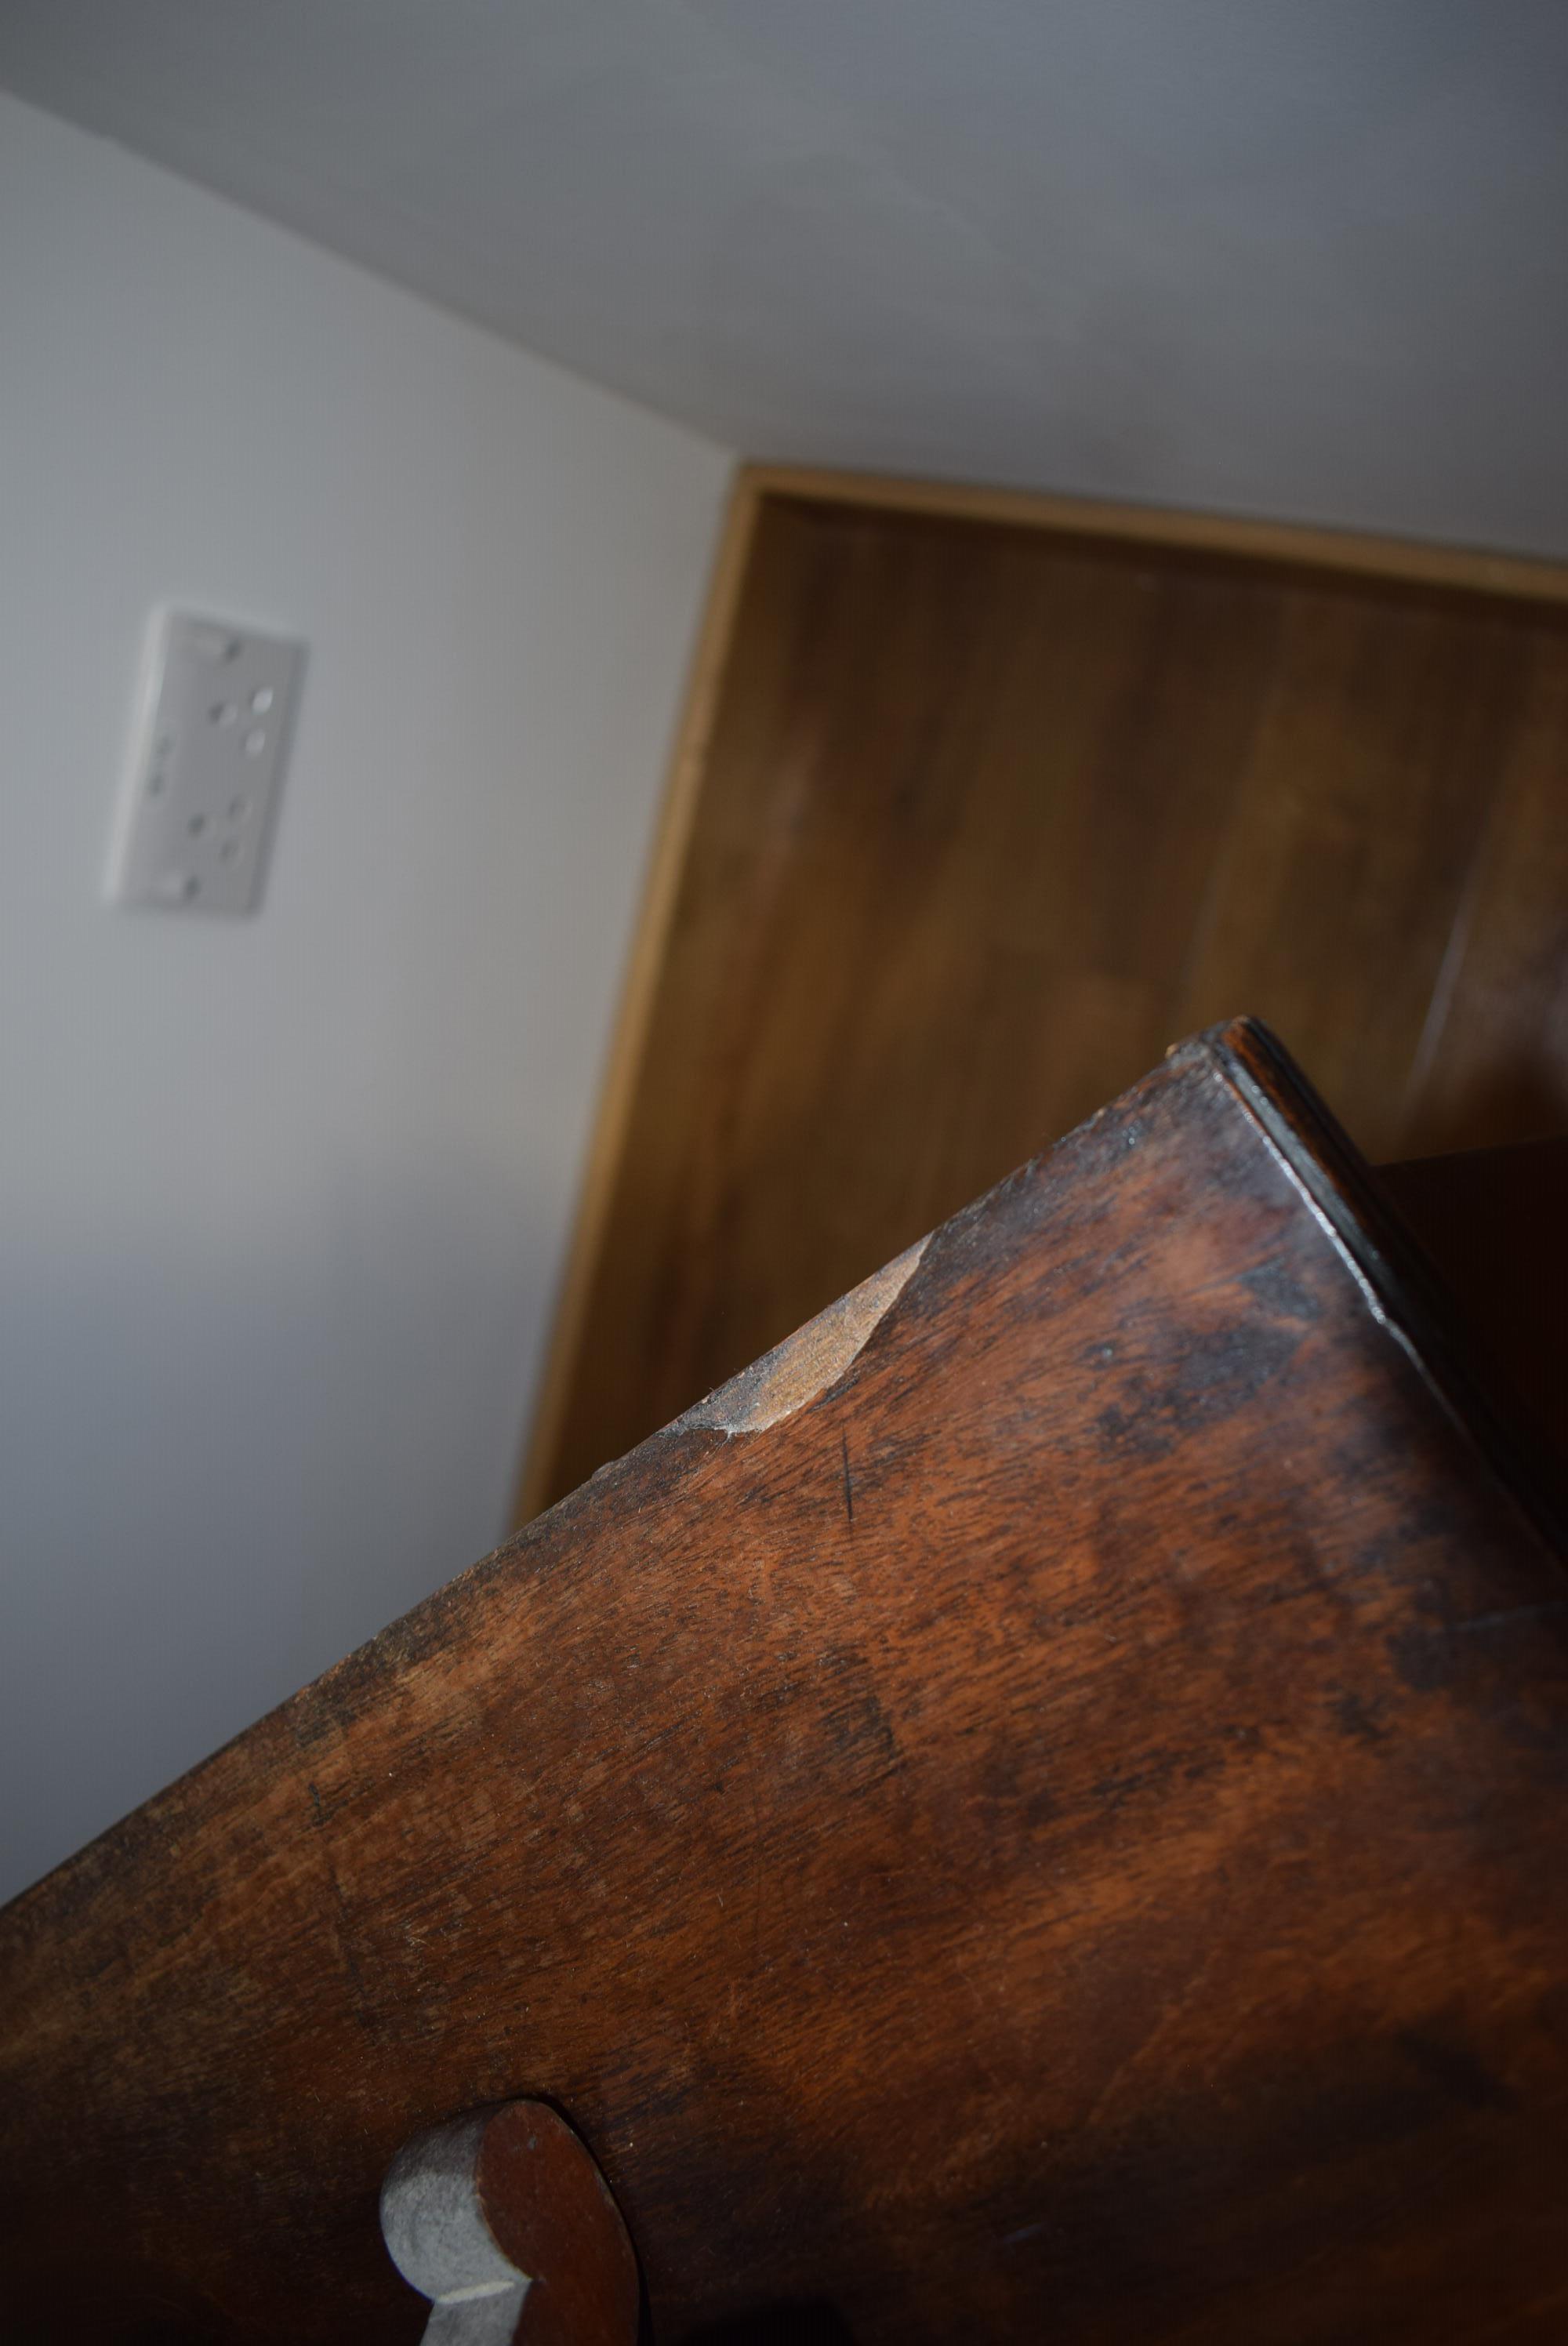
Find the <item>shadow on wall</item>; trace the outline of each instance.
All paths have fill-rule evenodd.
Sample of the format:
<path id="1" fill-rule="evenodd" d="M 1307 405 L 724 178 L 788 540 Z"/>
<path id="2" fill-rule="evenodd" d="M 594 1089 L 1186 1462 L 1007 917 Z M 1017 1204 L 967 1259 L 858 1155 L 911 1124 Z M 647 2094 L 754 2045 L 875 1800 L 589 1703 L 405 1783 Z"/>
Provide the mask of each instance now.
<path id="1" fill-rule="evenodd" d="M 1413 1153 L 1427 1156 L 1568 1137 L 1568 1093 L 1561 1066 L 1527 1052 L 1499 1056 L 1470 1082 L 1434 1104 L 1430 1115 L 1422 1117 Z"/>

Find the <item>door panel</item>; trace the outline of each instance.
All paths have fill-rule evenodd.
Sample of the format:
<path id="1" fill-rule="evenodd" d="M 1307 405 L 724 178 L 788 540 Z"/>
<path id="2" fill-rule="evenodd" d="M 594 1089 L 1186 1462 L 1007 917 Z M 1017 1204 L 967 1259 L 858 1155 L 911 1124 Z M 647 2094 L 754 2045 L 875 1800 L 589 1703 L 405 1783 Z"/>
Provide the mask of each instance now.
<path id="1" fill-rule="evenodd" d="M 1268 1019 L 1318 1072 L 1329 1101 L 1373 1158 L 1526 1138 L 1558 1127 L 1568 1079 L 1568 627 L 1552 604 L 1212 549 L 767 495 L 761 502 L 626 1121 L 533 1482 L 542 1504 L 626 1450 L 1116 1092 L 1179 1035 L 1243 1010 Z"/>

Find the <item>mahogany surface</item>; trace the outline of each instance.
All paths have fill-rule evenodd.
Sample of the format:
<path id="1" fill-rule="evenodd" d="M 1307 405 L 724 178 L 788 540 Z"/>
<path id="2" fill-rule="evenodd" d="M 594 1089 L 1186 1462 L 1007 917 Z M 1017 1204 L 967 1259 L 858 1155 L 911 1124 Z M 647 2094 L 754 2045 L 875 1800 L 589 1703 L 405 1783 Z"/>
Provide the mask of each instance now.
<path id="1" fill-rule="evenodd" d="M 9 2338 L 117 2341 L 413 2341 L 425 2310 L 382 2252 L 376 2192 L 392 2152 L 413 2131 L 488 2100 L 542 2095 L 567 2112 L 599 2161 L 637 2245 L 658 2340 L 772 2307 L 816 2304 L 860 2346 L 950 2341 L 1549 2341 L 1568 2335 L 1568 1596 L 1556 1535 L 1363 1169 L 1265 1035 L 1243 1025 L 1199 1039 L 1052 1152 L 994 1189 L 806 1337 L 616 1464 L 0 1913 L 0 2249 Z"/>

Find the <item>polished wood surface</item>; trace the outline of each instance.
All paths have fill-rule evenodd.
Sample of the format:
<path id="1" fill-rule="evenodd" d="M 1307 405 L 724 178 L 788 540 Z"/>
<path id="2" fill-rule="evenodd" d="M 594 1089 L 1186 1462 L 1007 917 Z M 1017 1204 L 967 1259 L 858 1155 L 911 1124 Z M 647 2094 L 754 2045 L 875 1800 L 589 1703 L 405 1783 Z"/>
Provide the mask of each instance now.
<path id="1" fill-rule="evenodd" d="M 952 2340 L 1145 2346 L 1557 2346 L 1568 2323 L 1568 2017 L 1562 1788 L 1568 1778 L 1568 1590 L 1549 1512 L 1383 1198 L 1265 1036 L 1243 1027 L 1203 1039 L 882 1273 L 874 1287 L 592 1484 L 0 1914 L 0 2253 L 11 2333 L 41 2346 L 413 2341 L 423 2313 L 381 2252 L 376 2188 L 406 2137 L 487 2100 L 538 2095 L 569 2115 L 602 2167 L 641 2256 L 656 2340 L 793 2306 L 859 2346 L 950 2346 Z"/>
<path id="2" fill-rule="evenodd" d="M 1139 540 L 1096 511 L 1097 531 L 996 525 L 785 492 L 789 475 L 753 478 L 746 571 L 721 680 L 705 668 L 700 757 L 684 766 L 678 823 L 635 996 L 635 1041 L 619 1053 L 534 1441 L 526 1506 L 570 1489 L 1117 1089 L 1177 1036 L 1247 1002 L 1291 1035 L 1361 1147 L 1375 1158 L 1568 1131 L 1568 626 L 1543 566 L 1516 565 L 1495 594 L 1471 592 L 1474 558 L 1415 548 L 1404 573 L 1377 573 L 1399 550 L 1239 524 Z"/>

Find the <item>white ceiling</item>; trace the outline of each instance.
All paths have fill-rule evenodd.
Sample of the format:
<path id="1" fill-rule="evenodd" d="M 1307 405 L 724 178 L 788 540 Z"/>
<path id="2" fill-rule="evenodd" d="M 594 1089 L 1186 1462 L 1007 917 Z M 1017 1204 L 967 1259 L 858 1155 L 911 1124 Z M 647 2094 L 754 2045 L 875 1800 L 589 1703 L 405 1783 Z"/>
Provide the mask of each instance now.
<path id="1" fill-rule="evenodd" d="M 1568 6 L 1563 0 L 0 0 L 0 81 L 749 454 L 1268 512 L 1567 554 Z"/>

